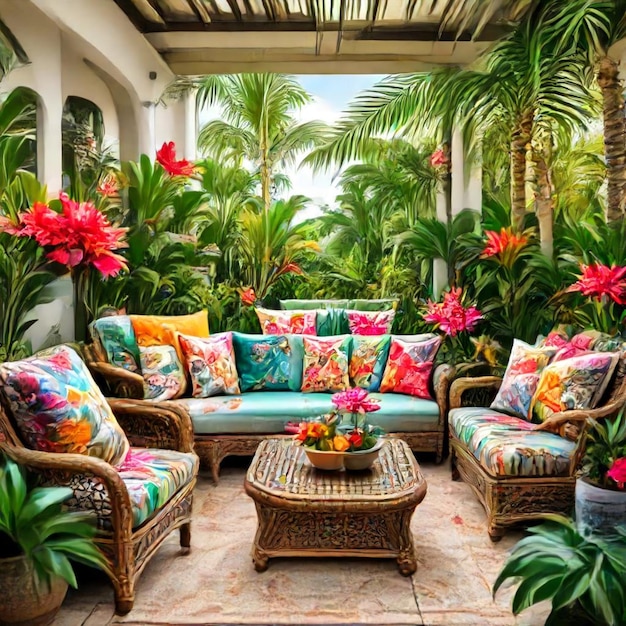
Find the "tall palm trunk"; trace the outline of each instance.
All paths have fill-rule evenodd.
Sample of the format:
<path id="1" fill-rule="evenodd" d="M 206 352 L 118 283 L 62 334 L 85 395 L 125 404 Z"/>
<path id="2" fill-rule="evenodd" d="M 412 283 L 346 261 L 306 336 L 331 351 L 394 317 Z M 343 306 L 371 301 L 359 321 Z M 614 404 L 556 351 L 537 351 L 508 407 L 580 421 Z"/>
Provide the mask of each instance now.
<path id="1" fill-rule="evenodd" d="M 533 146 L 532 157 L 534 169 L 534 188 L 535 210 L 539 227 L 541 252 L 549 258 L 551 258 L 553 253 L 553 234 L 554 202 L 551 183 L 546 158 L 549 148 L 544 141 L 542 146 Z"/>
<path id="2" fill-rule="evenodd" d="M 514 231 L 521 231 L 526 211 L 526 198 L 525 189 L 526 167 L 526 156 L 528 147 L 531 137 L 533 118 L 533 113 L 530 111 L 523 114 L 520 119 L 518 125 L 513 129 L 511 140 L 511 223 Z"/>
<path id="3" fill-rule="evenodd" d="M 604 57 L 600 62 L 597 78 L 602 93 L 603 105 L 604 139 L 608 186 L 607 211 L 607 222 L 613 222 L 623 217 L 626 199 L 626 147 L 625 143 L 626 127 L 624 116 L 624 103 L 621 84 L 618 73 L 618 62 L 608 57 Z"/>

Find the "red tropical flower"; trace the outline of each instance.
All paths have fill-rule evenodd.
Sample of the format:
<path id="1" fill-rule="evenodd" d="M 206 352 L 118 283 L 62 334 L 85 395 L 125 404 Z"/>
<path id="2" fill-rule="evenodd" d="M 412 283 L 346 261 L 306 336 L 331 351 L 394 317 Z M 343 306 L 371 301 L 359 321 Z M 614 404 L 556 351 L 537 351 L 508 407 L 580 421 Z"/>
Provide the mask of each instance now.
<path id="1" fill-rule="evenodd" d="M 616 303 L 622 305 L 626 305 L 626 280 L 624 277 L 626 273 L 626 267 L 614 266 L 609 267 L 601 264 L 593 264 L 588 266 L 581 265 L 582 274 L 577 282 L 567 288 L 566 292 L 573 292 L 577 291 L 586 296 L 594 298 L 601 299 L 605 296 L 609 298 Z"/>
<path id="2" fill-rule="evenodd" d="M 363 413 L 378 411 L 380 408 L 379 404 L 375 401 L 370 400 L 368 392 L 364 389 L 359 387 L 336 393 L 331 398 L 332 403 L 336 406 L 338 410 L 348 413 Z"/>
<path id="3" fill-rule="evenodd" d="M 472 306 L 464 307 L 461 301 L 462 297 L 462 290 L 459 288 L 452 288 L 450 292 L 446 292 L 443 297 L 443 301 L 439 303 L 435 303 L 430 300 L 428 302 L 426 314 L 423 314 L 423 319 L 427 322 L 434 323 L 444 333 L 453 337 L 462 331 L 473 331 L 478 321 L 482 320 L 482 314 L 478 309 Z"/>
<path id="4" fill-rule="evenodd" d="M 241 300 L 243 304 L 247 306 L 251 306 L 255 304 L 256 300 L 256 295 L 254 289 L 251 287 L 239 290 Z"/>
<path id="5" fill-rule="evenodd" d="M 440 167 L 448 165 L 448 159 L 446 154 L 443 149 L 438 149 L 430 155 L 430 166 L 436 168 Z"/>
<path id="6" fill-rule="evenodd" d="M 169 174 L 173 176 L 190 176 L 194 174 L 195 170 L 194 165 L 185 159 L 176 160 L 176 151 L 174 142 L 164 142 L 160 150 L 157 150 L 156 159 Z"/>
<path id="7" fill-rule="evenodd" d="M 102 179 L 96 190 L 98 194 L 104 197 L 113 197 L 117 195 L 119 190 L 116 178 L 112 175 L 108 175 Z"/>
<path id="8" fill-rule="evenodd" d="M 501 256 L 509 252 L 516 252 L 528 243 L 528 238 L 523 235 L 518 235 L 512 232 L 510 228 L 502 228 L 500 232 L 492 231 L 484 231 L 487 238 L 487 242 L 481 256 L 483 258 L 494 256 Z"/>
<path id="9" fill-rule="evenodd" d="M 123 240 L 126 229 L 112 227 L 105 216 L 90 202 L 79 203 L 70 199 L 66 192 L 59 195 L 63 211 L 59 214 L 44 203 L 35 203 L 32 208 L 19 216 L 20 222 L 19 226 L 0 224 L 0 228 L 14 235 L 34 238 L 38 244 L 47 249 L 47 257 L 70 268 L 80 265 L 92 265 L 106 277 L 115 275 L 127 267 L 124 258 L 112 251 L 126 246 Z"/>
<path id="10" fill-rule="evenodd" d="M 607 473 L 607 476 L 616 482 L 619 489 L 624 489 L 626 484 L 626 457 L 622 457 L 615 460 L 610 468 Z"/>

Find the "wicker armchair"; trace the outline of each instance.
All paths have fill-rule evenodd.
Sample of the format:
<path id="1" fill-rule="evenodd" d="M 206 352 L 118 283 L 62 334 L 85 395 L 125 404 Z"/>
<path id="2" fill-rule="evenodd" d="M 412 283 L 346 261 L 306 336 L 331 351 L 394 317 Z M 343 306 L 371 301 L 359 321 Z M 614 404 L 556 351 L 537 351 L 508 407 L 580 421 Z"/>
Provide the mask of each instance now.
<path id="1" fill-rule="evenodd" d="M 624 357 L 606 392 L 603 405 L 592 410 L 572 410 L 555 413 L 543 423 L 532 426 L 526 433 L 546 432 L 548 438 L 565 439 L 575 442 L 566 467 L 543 475 L 496 475 L 480 461 L 477 442 L 464 440 L 454 428 L 463 407 L 488 407 L 500 387 L 501 379 L 491 376 L 472 378 L 460 378 L 453 382 L 450 393 L 449 433 L 452 479 L 466 481 L 475 493 L 487 513 L 489 535 L 493 542 L 500 540 L 507 528 L 513 525 L 526 523 L 552 513 L 570 514 L 573 510 L 576 473 L 584 453 L 588 418 L 599 419 L 616 415 L 626 401 L 626 380 L 623 374 Z M 521 457 L 526 452 L 522 445 L 514 451 Z M 544 450 L 535 447 L 536 456 L 544 455 Z"/>
<path id="2" fill-rule="evenodd" d="M 190 479 L 158 509 L 139 526 L 134 526 L 132 506 L 128 488 L 115 468 L 101 459 L 80 454 L 35 451 L 25 446 L 15 426 L 9 407 L 5 403 L 0 409 L 0 450 L 18 463 L 41 475 L 42 483 L 70 486 L 89 480 L 95 481 L 106 490 L 110 509 L 103 524 L 99 512 L 96 542 L 107 558 L 110 576 L 114 589 L 116 613 L 123 615 L 131 610 L 134 602 L 136 581 L 149 560 L 166 537 L 176 528 L 180 528 L 180 544 L 184 553 L 189 551 L 192 495 L 197 473 L 197 458 Z M 146 413 L 141 406 L 127 400 L 112 400 L 110 405 L 119 423 L 126 432 L 131 445 L 193 453 L 193 436 L 190 422 L 185 414 L 157 404 L 152 407 L 150 413 Z M 90 508 L 88 503 L 81 502 L 81 508 Z M 94 505 L 93 510 L 100 512 L 100 507 Z"/>

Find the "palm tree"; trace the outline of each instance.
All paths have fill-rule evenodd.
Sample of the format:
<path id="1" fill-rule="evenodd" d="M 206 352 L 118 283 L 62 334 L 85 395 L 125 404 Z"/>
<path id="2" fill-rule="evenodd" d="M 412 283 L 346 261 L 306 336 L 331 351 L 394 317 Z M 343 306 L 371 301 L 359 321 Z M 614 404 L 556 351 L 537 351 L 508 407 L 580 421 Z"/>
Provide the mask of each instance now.
<path id="1" fill-rule="evenodd" d="M 201 150 L 220 159 L 228 158 L 240 165 L 244 159 L 253 163 L 259 172 L 263 205 L 266 212 L 270 209 L 272 188 L 278 168 L 293 164 L 299 154 L 317 145 L 322 139 L 327 130 L 327 125 L 319 121 L 298 122 L 294 114 L 312 99 L 294 77 L 278 74 L 259 73 L 252 74 L 221 75 L 204 77 L 199 84 L 197 99 L 199 107 L 220 105 L 223 119 L 210 120 L 200 131 L 198 140 Z"/>

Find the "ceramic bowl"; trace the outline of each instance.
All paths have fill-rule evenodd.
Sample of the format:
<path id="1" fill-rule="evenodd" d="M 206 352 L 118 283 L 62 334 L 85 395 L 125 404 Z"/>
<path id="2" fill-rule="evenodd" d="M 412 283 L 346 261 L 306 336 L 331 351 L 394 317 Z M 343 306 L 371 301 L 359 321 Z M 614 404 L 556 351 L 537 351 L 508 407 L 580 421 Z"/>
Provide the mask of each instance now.
<path id="1" fill-rule="evenodd" d="M 315 468 L 325 470 L 340 470 L 343 466 L 343 461 L 344 453 L 335 451 L 322 451 L 304 447 L 304 450 L 310 462 Z"/>
<path id="2" fill-rule="evenodd" d="M 377 458 L 380 450 L 385 443 L 384 439 L 379 439 L 373 447 L 367 450 L 350 452 L 344 453 L 343 464 L 346 470 L 364 470 L 369 468 Z"/>

